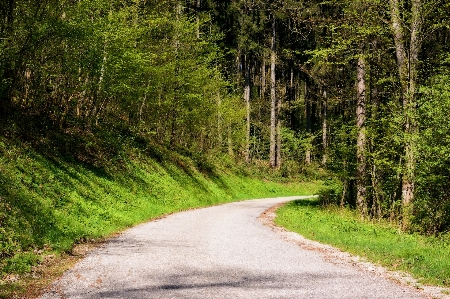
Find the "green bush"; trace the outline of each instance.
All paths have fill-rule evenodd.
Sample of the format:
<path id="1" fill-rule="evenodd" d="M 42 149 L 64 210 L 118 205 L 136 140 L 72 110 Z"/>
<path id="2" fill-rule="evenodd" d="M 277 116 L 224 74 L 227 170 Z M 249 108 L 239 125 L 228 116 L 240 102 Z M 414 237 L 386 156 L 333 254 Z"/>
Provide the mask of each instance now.
<path id="1" fill-rule="evenodd" d="M 342 183 L 339 179 L 335 178 L 328 178 L 328 179 L 324 181 L 323 186 L 325 186 L 321 189 L 320 189 L 318 194 L 319 196 L 319 202 L 320 204 L 325 206 L 330 205 L 342 205 L 343 187 L 344 187 Z"/>
<path id="2" fill-rule="evenodd" d="M 6 260 L 6 265 L 2 268 L 2 273 L 12 273 L 23 274 L 31 271 L 33 265 L 34 265 L 42 259 L 41 257 L 33 253 L 29 252 L 24 252 L 26 253 L 19 253 L 15 254 L 12 258 Z"/>

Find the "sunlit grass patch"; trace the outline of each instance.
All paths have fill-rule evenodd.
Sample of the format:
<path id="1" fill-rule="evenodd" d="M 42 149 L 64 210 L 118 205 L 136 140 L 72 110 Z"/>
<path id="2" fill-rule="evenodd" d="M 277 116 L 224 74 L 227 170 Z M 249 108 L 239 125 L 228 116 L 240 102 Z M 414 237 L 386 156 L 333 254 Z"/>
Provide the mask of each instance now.
<path id="1" fill-rule="evenodd" d="M 290 230 L 301 234 L 307 238 L 331 245 L 391 269 L 409 272 L 422 283 L 426 283 L 444 286 L 450 286 L 450 244 L 448 236 L 436 237 L 429 237 L 416 234 L 408 234 L 387 223 L 371 222 L 362 220 L 354 211 L 332 207 L 321 207 L 316 200 L 311 199 L 292 202 L 280 208 L 277 213 L 276 223 Z"/>

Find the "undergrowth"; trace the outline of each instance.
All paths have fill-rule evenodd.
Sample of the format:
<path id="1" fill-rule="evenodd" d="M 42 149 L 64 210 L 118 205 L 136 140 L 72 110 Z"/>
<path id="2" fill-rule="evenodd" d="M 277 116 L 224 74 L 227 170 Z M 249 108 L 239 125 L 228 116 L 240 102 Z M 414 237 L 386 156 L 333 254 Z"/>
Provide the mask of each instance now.
<path id="1" fill-rule="evenodd" d="M 279 209 L 277 213 L 276 223 L 311 239 L 334 246 L 343 250 L 362 257 L 369 261 L 379 264 L 393 270 L 402 270 L 410 273 L 422 283 L 450 287 L 450 234 L 442 235 L 438 237 L 404 233 L 395 226 L 386 223 L 365 221 L 353 211 L 348 209 L 341 209 L 335 206 L 324 207 L 316 200 L 302 200 L 289 203 Z"/>

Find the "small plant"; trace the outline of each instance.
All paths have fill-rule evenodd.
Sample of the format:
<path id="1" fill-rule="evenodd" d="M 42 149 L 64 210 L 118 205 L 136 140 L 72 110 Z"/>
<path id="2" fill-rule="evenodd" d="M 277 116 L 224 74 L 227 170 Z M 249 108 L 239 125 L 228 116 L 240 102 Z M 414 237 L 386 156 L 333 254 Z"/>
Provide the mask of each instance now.
<path id="1" fill-rule="evenodd" d="M 3 269 L 2 272 L 7 273 L 12 273 L 23 274 L 31 271 L 32 266 L 34 265 L 41 260 L 41 257 L 33 253 L 27 252 L 23 253 L 19 253 L 15 254 L 12 258 L 6 260 L 6 264 Z"/>

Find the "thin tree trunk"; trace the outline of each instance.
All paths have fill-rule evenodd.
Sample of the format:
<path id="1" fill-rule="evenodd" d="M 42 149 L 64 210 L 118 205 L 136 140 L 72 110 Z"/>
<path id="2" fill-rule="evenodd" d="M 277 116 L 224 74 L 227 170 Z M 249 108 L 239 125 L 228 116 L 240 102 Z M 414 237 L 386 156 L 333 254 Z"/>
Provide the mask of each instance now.
<path id="1" fill-rule="evenodd" d="M 275 73 L 276 61 L 276 25 L 274 16 L 272 16 L 273 19 L 272 24 L 272 28 L 271 51 L 271 115 L 270 122 L 271 120 L 270 129 L 270 166 L 275 169 L 278 165 L 276 158 L 276 139 L 277 117 L 277 112 L 276 85 L 276 81 L 275 83 L 276 77 Z"/>
<path id="2" fill-rule="evenodd" d="M 171 125 L 169 141 L 169 145 L 172 149 L 175 144 L 176 131 L 176 127 L 177 113 L 175 109 L 176 108 L 173 108 L 171 114 L 170 112 L 171 120 Z"/>
<path id="3" fill-rule="evenodd" d="M 280 120 L 280 116 L 282 107 L 283 104 L 282 99 L 286 97 L 286 88 L 285 86 L 283 93 L 280 97 L 277 103 L 277 111 L 276 132 L 276 159 L 277 163 L 276 167 L 279 168 L 281 167 L 282 159 L 282 150 L 281 152 L 282 146 L 282 134 L 281 136 L 282 125 Z"/>
<path id="4" fill-rule="evenodd" d="M 382 215 L 382 205 L 381 207 L 382 199 L 382 192 L 380 184 L 378 178 L 379 178 L 378 171 L 376 165 L 372 165 L 371 178 L 373 193 L 373 203 L 372 212 L 375 218 L 380 219 L 381 219 Z"/>
<path id="5" fill-rule="evenodd" d="M 142 122 L 143 120 L 143 112 L 145 105 L 146 107 L 147 97 L 147 91 L 145 91 L 144 94 L 142 101 L 142 103 L 140 105 L 138 114 L 139 122 Z M 148 83 L 147 86 L 147 90 L 149 86 L 149 84 Z"/>
<path id="6" fill-rule="evenodd" d="M 218 108 L 217 127 L 218 140 L 219 148 L 220 152 L 222 149 L 222 145 L 223 141 L 222 136 L 222 115 L 221 111 L 222 101 L 219 89 L 217 92 L 217 104 Z"/>
<path id="7" fill-rule="evenodd" d="M 233 145 L 232 134 L 231 124 L 229 124 L 228 129 L 228 140 L 227 138 L 228 146 L 228 154 L 233 157 L 234 155 Z"/>
<path id="8" fill-rule="evenodd" d="M 240 88 L 241 80 L 241 52 L 239 48 L 238 48 L 236 56 L 236 61 L 235 59 L 236 67 L 236 81 L 235 81 Z"/>
<path id="9" fill-rule="evenodd" d="M 245 80 L 244 97 L 246 104 L 246 140 L 245 155 L 245 159 L 246 163 L 250 163 L 250 131 L 251 127 L 250 122 L 250 108 L 251 110 L 250 101 L 250 64 L 248 60 L 247 61 L 247 56 L 245 56 L 245 62 L 244 60 L 245 66 Z"/>
<path id="10" fill-rule="evenodd" d="M 262 98 L 262 100 L 265 96 L 266 88 L 266 63 L 265 56 L 263 55 L 261 71 L 261 85 L 260 98 Z"/>
<path id="11" fill-rule="evenodd" d="M 289 117 L 288 124 L 284 124 L 290 128 L 294 128 L 294 109 L 292 109 L 292 103 L 295 102 L 295 96 L 296 98 L 294 83 L 294 71 L 292 67 L 291 68 L 290 77 L 290 81 L 288 91 L 287 100 L 288 106 L 287 104 L 287 109 L 289 113 Z"/>
<path id="12" fill-rule="evenodd" d="M 197 39 L 201 38 L 200 37 L 200 17 L 199 17 L 201 5 L 201 0 L 197 0 L 196 6 L 197 10 L 196 22 L 197 24 Z"/>
<path id="13" fill-rule="evenodd" d="M 358 133 L 357 140 L 357 174 L 356 178 L 357 190 L 357 209 L 362 217 L 367 217 L 368 213 L 368 209 L 366 197 L 366 131 L 365 125 L 366 117 L 366 65 L 365 60 L 361 55 L 358 59 L 357 68 L 357 96 L 356 119 Z"/>
<path id="14" fill-rule="evenodd" d="M 307 82 L 305 80 L 304 85 L 304 94 L 305 108 L 306 128 L 308 134 L 312 133 L 311 112 L 311 103 L 309 99 L 308 98 Z M 308 148 L 306 149 L 305 162 L 308 165 L 310 165 L 312 161 L 311 154 L 311 146 L 312 145 L 308 144 Z"/>
<path id="15" fill-rule="evenodd" d="M 327 132 L 328 128 L 327 117 L 327 99 L 327 93 L 325 89 L 323 92 L 323 112 L 322 119 L 323 117 L 322 124 L 322 142 L 323 152 L 322 161 L 322 165 L 326 165 L 327 161 Z"/>
<path id="16" fill-rule="evenodd" d="M 90 109 L 89 110 L 88 115 L 90 119 L 94 118 L 95 119 L 95 123 L 97 126 L 98 122 L 98 118 L 100 107 L 100 103 L 103 91 L 103 83 L 106 71 L 106 66 L 108 59 L 107 54 L 107 41 L 105 41 L 104 46 L 104 53 L 101 66 L 99 79 L 98 82 L 97 90 L 94 94 Z"/>

